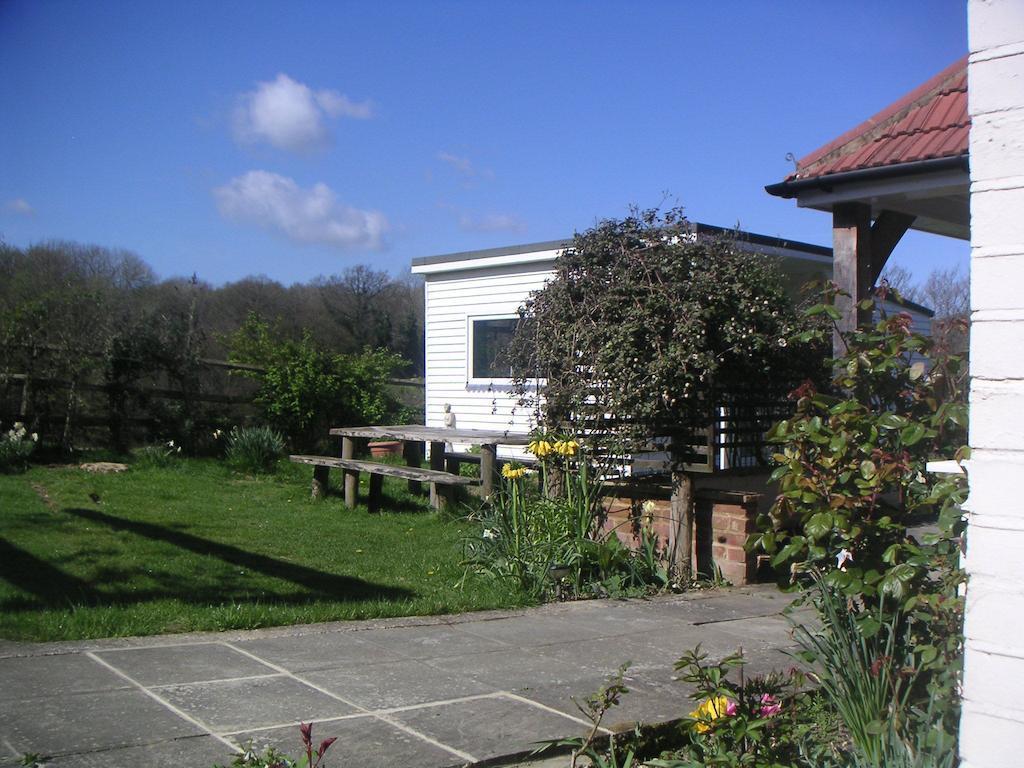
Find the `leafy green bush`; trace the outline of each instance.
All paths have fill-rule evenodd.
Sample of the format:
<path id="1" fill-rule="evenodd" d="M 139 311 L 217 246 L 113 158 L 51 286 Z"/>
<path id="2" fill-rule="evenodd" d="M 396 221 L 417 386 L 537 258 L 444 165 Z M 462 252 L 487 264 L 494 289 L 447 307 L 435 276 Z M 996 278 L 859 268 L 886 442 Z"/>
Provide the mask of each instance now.
<path id="1" fill-rule="evenodd" d="M 230 360 L 254 367 L 234 372 L 255 379 L 261 386 L 254 401 L 263 409 L 265 418 L 298 448 L 312 448 L 327 441 L 329 427 L 361 425 L 394 421 L 407 414 L 387 390 L 387 381 L 406 363 L 398 356 L 385 350 L 367 350 L 357 355 L 336 354 L 320 347 L 308 331 L 298 340 L 284 338 L 253 312 L 230 340 Z"/>
<path id="2" fill-rule="evenodd" d="M 5 433 L 0 433 L 0 471 L 17 471 L 24 470 L 27 466 L 29 458 L 35 449 L 39 437 L 34 433 L 28 434 L 24 424 L 17 421 L 10 430 Z"/>
<path id="3" fill-rule="evenodd" d="M 955 751 L 963 648 L 963 573 L 958 565 L 965 525 L 960 508 L 966 492 L 964 478 L 929 474 L 925 465 L 930 458 L 963 457 L 967 423 L 963 362 L 910 331 L 908 314 L 881 318 L 873 327 L 842 335 L 848 352 L 837 361 L 831 391 L 823 392 L 808 384 L 795 391 L 796 414 L 775 427 L 770 438 L 780 446 L 774 457 L 780 493 L 770 515 L 760 519 L 761 530 L 747 544 L 770 554 L 784 586 L 799 585 L 809 589 L 823 627 L 819 637 L 799 629 L 809 659 L 815 662 L 824 686 L 855 742 L 857 766 L 942 766 Z M 938 522 L 938 534 L 912 535 L 907 526 L 924 520 Z M 808 311 L 836 319 L 831 297 Z"/>
<path id="4" fill-rule="evenodd" d="M 255 473 L 266 473 L 275 471 L 279 459 L 285 454 L 285 445 L 283 437 L 276 431 L 266 426 L 243 428 L 233 427 L 227 437 L 225 454 L 227 462 L 237 470 Z"/>

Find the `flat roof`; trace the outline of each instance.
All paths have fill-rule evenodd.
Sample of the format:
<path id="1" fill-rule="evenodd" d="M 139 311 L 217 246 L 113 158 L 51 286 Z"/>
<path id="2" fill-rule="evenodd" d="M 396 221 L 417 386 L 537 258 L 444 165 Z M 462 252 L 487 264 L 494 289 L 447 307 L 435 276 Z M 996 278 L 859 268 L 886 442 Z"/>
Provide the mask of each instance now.
<path id="1" fill-rule="evenodd" d="M 573 238 L 514 245 L 414 258 L 411 263 L 413 267 L 491 258 L 564 249 L 572 245 Z M 785 249 L 831 258 L 833 249 L 823 246 L 748 232 L 732 228 L 721 227 L 692 221 L 691 225 L 698 234 L 734 234 L 737 240 L 753 244 Z"/>

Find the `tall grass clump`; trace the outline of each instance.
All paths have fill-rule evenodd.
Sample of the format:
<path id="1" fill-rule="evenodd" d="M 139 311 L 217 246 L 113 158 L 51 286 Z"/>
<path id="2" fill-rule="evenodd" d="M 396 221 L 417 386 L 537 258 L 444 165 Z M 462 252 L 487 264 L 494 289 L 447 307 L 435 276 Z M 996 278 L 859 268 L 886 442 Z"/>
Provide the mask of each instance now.
<path id="1" fill-rule="evenodd" d="M 173 439 L 163 443 L 143 446 L 134 452 L 134 465 L 139 468 L 147 469 L 156 468 L 164 468 L 174 465 L 181 456 L 181 445 L 176 445 Z"/>
<path id="2" fill-rule="evenodd" d="M 253 473 L 270 473 L 276 470 L 278 460 L 285 454 L 285 443 L 281 434 L 266 426 L 240 428 L 235 426 L 228 434 L 225 456 L 228 464 L 236 470 Z"/>

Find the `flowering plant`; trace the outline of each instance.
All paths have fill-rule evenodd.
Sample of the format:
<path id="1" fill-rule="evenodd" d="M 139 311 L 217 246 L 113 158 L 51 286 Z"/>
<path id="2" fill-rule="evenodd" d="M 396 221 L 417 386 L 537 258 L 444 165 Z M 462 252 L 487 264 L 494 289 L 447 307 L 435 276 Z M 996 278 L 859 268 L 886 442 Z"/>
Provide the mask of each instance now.
<path id="1" fill-rule="evenodd" d="M 773 673 L 765 676 L 745 677 L 744 672 L 745 661 L 741 652 L 727 656 L 717 663 L 709 663 L 707 655 L 699 646 L 681 657 L 675 666 L 680 673 L 678 679 L 695 686 L 691 698 L 698 704 L 682 722 L 683 740 L 681 747 L 645 764 L 665 768 L 755 766 L 759 768 L 818 768 L 832 764 L 828 742 L 833 734 L 814 733 L 803 708 L 808 694 L 802 691 L 804 676 L 795 669 L 784 675 Z M 730 679 L 735 672 L 738 680 Z"/>
<path id="2" fill-rule="evenodd" d="M 5 433 L 0 433 L 0 470 L 12 469 L 17 470 L 24 469 L 27 465 L 29 457 L 35 449 L 38 442 L 38 433 L 29 434 L 23 422 L 17 422 Z"/>

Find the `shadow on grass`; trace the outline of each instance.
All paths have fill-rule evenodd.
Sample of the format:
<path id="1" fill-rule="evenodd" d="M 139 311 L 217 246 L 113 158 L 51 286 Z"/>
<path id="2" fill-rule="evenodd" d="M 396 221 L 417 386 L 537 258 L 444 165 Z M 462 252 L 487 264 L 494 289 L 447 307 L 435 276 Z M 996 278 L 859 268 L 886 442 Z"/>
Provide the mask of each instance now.
<path id="1" fill-rule="evenodd" d="M 425 515 L 432 511 L 427 500 L 429 496 L 423 498 L 410 495 L 392 496 L 385 487 L 381 500 L 380 513 Z M 323 500 L 332 503 L 339 502 L 344 503 L 344 493 L 342 488 L 329 487 Z M 362 512 L 367 512 L 368 491 L 360 487 L 358 502 Z"/>
<path id="2" fill-rule="evenodd" d="M 4 610 L 23 610 L 44 607 L 67 607 L 71 605 L 121 605 L 169 598 L 197 604 L 206 604 L 236 597 L 239 590 L 226 583 L 215 588 L 191 582 L 187 573 L 147 573 L 147 577 L 161 579 L 160 589 L 132 589 L 130 583 L 138 574 L 129 569 L 105 568 L 91 583 L 75 577 L 0 538 L 0 578 L 32 595 L 34 599 L 14 598 L 3 601 L 0 605 Z M 159 525 L 130 520 L 83 508 L 64 508 L 64 513 L 107 526 L 113 530 L 168 543 L 201 556 L 212 556 L 234 566 L 294 584 L 301 589 L 279 595 L 260 587 L 258 596 L 261 601 L 290 604 L 301 604 L 326 600 L 352 602 L 371 600 L 405 600 L 417 596 L 413 590 L 376 584 L 357 578 L 325 572 L 299 564 L 284 561 Z M 252 595 L 252 588 L 239 583 L 244 599 Z"/>
<path id="3" fill-rule="evenodd" d="M 91 584 L 74 576 L 70 575 L 0 537 L 0 577 L 19 589 L 33 594 L 38 602 L 48 606 L 66 606 L 74 604 L 95 602 L 99 596 Z"/>

